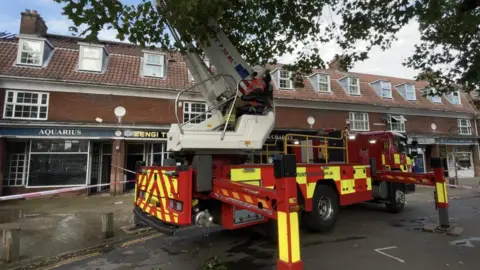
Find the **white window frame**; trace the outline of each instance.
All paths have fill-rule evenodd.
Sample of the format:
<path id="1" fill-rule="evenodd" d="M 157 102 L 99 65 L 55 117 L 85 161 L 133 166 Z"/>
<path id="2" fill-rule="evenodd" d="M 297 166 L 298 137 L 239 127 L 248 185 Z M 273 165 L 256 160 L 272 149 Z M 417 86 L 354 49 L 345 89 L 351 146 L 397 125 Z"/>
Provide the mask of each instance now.
<path id="1" fill-rule="evenodd" d="M 369 117 L 368 113 L 360 112 L 349 112 L 350 130 L 355 131 L 369 131 Z M 356 127 L 356 123 L 359 122 L 366 123 L 366 129 L 361 129 Z M 360 115 L 358 114 L 362 115 L 363 120 L 355 120 L 355 115 Z"/>
<path id="2" fill-rule="evenodd" d="M 461 102 L 461 94 L 459 90 L 456 90 L 458 91 L 452 92 L 447 94 L 447 96 L 448 96 L 450 97 L 446 99 L 450 100 L 448 101 L 454 105 L 459 105 L 463 104 Z M 455 92 L 457 94 L 458 102 L 459 103 L 454 103 L 453 100 L 454 100 L 454 96 Z"/>
<path id="3" fill-rule="evenodd" d="M 406 132 L 406 126 L 405 124 L 406 120 L 404 116 L 402 115 L 390 115 L 388 121 L 390 131 L 405 132 Z M 393 121 L 392 120 L 392 119 L 396 121 L 395 122 Z"/>
<path id="4" fill-rule="evenodd" d="M 359 95 L 361 94 L 360 89 L 360 82 L 359 78 L 355 77 L 348 77 L 347 80 L 348 93 L 351 95 Z M 351 89 L 354 88 L 357 90 L 353 92 L 352 93 Z M 355 83 L 357 84 L 352 84 L 353 81 L 357 82 Z"/>
<path id="5" fill-rule="evenodd" d="M 278 88 L 283 89 L 293 89 L 293 83 L 291 79 L 292 75 L 292 73 L 291 71 L 283 70 L 279 70 L 278 81 Z M 281 85 L 282 81 L 286 81 L 287 82 L 287 86 L 286 87 L 282 87 Z M 288 77 L 282 77 L 282 72 L 285 73 L 285 71 L 288 75 Z"/>
<path id="6" fill-rule="evenodd" d="M 415 85 L 413 84 L 405 84 L 405 99 L 411 101 L 415 101 L 416 99 L 416 92 Z M 409 96 L 409 85 L 411 88 L 410 90 L 413 90 L 413 92 L 411 91 L 411 92 L 413 95 L 413 99 L 410 99 Z"/>
<path id="7" fill-rule="evenodd" d="M 429 95 L 431 91 L 434 94 L 438 93 L 437 92 L 436 89 L 432 88 L 429 88 L 427 89 L 428 93 L 427 91 L 428 96 L 427 96 L 432 103 L 434 103 L 441 104 L 442 102 L 441 96 L 437 95 L 433 95 L 434 96 Z"/>
<path id="8" fill-rule="evenodd" d="M 317 74 L 317 92 L 324 93 L 330 93 L 331 91 L 331 86 L 330 75 L 328 74 Z M 326 86 L 327 90 L 326 91 L 322 91 L 320 85 Z M 321 81 L 321 78 L 326 78 L 326 83 L 325 81 Z"/>
<path id="9" fill-rule="evenodd" d="M 105 53 L 104 50 L 103 46 L 89 45 L 80 44 L 80 48 L 79 57 L 79 61 L 78 66 L 80 71 L 82 71 L 101 72 L 103 69 L 104 64 L 103 63 Z M 92 60 L 99 61 L 98 69 L 88 69 L 84 67 L 83 62 L 84 59 L 88 59 Z M 93 49 L 100 50 L 100 59 L 88 57 L 85 57 L 84 52 L 85 49 Z"/>
<path id="10" fill-rule="evenodd" d="M 458 127 L 458 131 L 460 135 L 472 135 L 471 121 L 468 119 L 458 119 L 457 122 Z M 463 123 L 461 122 L 466 121 Z"/>
<path id="11" fill-rule="evenodd" d="M 17 57 L 17 63 L 18 65 L 31 66 L 43 66 L 44 55 L 45 51 L 45 40 L 37 39 L 24 38 L 20 38 L 18 46 Z M 21 57 L 23 50 L 23 46 L 24 42 L 27 42 L 40 43 L 40 53 L 39 51 L 40 60 L 38 64 L 24 63 L 21 62 Z"/>
<path id="12" fill-rule="evenodd" d="M 381 97 L 384 98 L 392 99 L 392 87 L 390 82 L 382 81 L 380 81 L 380 85 Z M 388 95 L 384 95 L 384 90 L 388 90 Z M 384 87 L 387 86 L 389 87 Z"/>
<path id="13" fill-rule="evenodd" d="M 8 119 L 29 120 L 48 120 L 49 103 L 49 93 L 47 92 L 19 91 L 21 90 L 5 90 L 3 117 L 4 119 Z M 37 106 L 38 108 L 37 118 L 21 117 L 15 117 L 15 109 L 17 105 L 20 106 Z M 39 95 L 38 99 L 36 104 L 30 103 L 16 103 L 18 93 L 24 93 L 35 94 Z M 6 116 L 7 105 L 13 105 L 13 111 L 12 116 Z M 40 117 L 40 107 L 47 107 L 45 118 Z M 8 102 L 8 97 L 9 93 L 13 93 L 13 102 Z M 42 99 L 42 95 L 46 95 L 46 104 L 41 103 Z"/>
<path id="14" fill-rule="evenodd" d="M 182 117 L 183 121 L 181 122 L 185 123 L 185 114 L 189 114 L 190 116 L 188 120 L 186 121 L 190 121 L 193 118 L 199 115 L 203 114 L 207 111 L 209 110 L 208 106 L 206 103 L 196 102 L 183 102 L 183 113 Z M 193 104 L 200 104 L 205 106 L 205 111 L 201 112 L 193 112 L 189 109 L 191 108 Z M 205 114 L 207 119 L 211 117 L 212 115 L 212 113 L 210 112 Z M 198 123 L 190 122 L 187 124 L 193 124 L 191 125 L 200 124 Z M 186 108 L 188 108 L 188 111 L 186 111 Z"/>
<path id="15" fill-rule="evenodd" d="M 161 53 L 149 52 L 144 52 L 143 65 L 143 75 L 146 77 L 165 78 L 165 54 Z M 161 73 L 160 75 L 150 74 L 146 74 L 146 67 L 148 66 L 153 66 L 160 67 Z M 148 56 L 156 56 L 161 57 L 161 64 L 153 63 L 149 63 L 147 62 Z"/>

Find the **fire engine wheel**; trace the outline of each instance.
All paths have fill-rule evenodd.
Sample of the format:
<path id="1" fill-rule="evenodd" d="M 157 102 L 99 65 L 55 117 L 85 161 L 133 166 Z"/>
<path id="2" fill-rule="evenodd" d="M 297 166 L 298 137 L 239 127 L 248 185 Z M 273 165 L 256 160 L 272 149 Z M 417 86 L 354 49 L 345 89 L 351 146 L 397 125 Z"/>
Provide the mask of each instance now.
<path id="1" fill-rule="evenodd" d="M 400 213 L 403 209 L 404 208 L 406 199 L 404 198 L 406 197 L 405 193 L 405 189 L 404 185 L 392 184 L 390 188 L 391 188 L 391 194 L 389 200 L 386 204 L 387 211 L 391 213 Z"/>
<path id="2" fill-rule="evenodd" d="M 312 201 L 312 211 L 304 213 L 305 222 L 308 228 L 314 231 L 325 232 L 331 230 L 335 225 L 337 218 L 339 210 L 339 204 L 338 195 L 336 191 L 331 186 L 325 185 L 317 185 L 314 194 Z"/>

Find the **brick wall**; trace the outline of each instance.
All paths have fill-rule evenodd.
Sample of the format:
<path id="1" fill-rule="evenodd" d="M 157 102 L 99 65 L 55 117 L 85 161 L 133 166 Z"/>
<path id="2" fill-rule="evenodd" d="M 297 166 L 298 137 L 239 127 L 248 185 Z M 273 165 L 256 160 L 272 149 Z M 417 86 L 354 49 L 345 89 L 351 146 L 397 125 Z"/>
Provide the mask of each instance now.
<path id="1" fill-rule="evenodd" d="M 176 108 L 173 100 L 123 96 L 56 92 L 50 92 L 49 102 L 48 121 L 63 122 L 87 122 L 94 123 L 97 117 L 103 118 L 104 123 L 116 123 L 117 120 L 113 112 L 116 106 L 122 106 L 126 108 L 127 114 L 123 117 L 122 122 L 128 125 L 150 124 L 155 125 L 167 125 L 176 122 L 174 111 L 178 109 L 180 120 L 182 120 L 182 108 Z M 277 107 L 276 129 L 310 129 L 306 119 L 312 115 L 315 119 L 314 129 L 327 128 L 343 129 L 349 116 L 349 111 L 321 110 L 286 107 Z M 448 135 L 457 135 L 457 119 L 425 116 L 407 116 L 406 129 L 408 133 L 432 134 L 431 124 L 435 123 L 437 127 L 435 134 Z M 385 114 L 379 113 L 369 113 L 369 123 L 371 131 L 388 129 L 388 125 L 375 125 L 375 123 L 384 123 Z M 3 117 L 3 110 L 5 94 L 5 90 L 0 88 L 0 107 Z M 476 135 L 474 129 L 472 135 Z M 475 127 L 474 122 L 471 129 Z"/>

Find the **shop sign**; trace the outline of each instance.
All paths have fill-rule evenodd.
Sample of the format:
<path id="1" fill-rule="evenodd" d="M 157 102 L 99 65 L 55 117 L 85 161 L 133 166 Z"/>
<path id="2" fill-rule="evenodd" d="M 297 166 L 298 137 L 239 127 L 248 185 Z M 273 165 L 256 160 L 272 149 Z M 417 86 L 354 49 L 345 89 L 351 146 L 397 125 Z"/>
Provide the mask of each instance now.
<path id="1" fill-rule="evenodd" d="M 127 130 L 123 132 L 123 133 L 125 137 L 145 138 L 166 138 L 167 136 L 167 132 L 165 131 L 137 131 Z M 118 136 L 119 133 L 115 134 Z"/>
<path id="2" fill-rule="evenodd" d="M 43 136 L 81 136 L 82 134 L 82 130 L 80 129 L 61 129 L 48 128 L 44 129 L 40 129 L 38 133 L 38 135 Z"/>
<path id="3" fill-rule="evenodd" d="M 436 142 L 435 138 L 421 137 L 412 137 L 414 138 L 409 138 L 408 141 L 410 144 L 413 140 L 417 141 L 418 144 L 423 145 L 431 145 L 436 144 Z"/>
<path id="4" fill-rule="evenodd" d="M 466 139 L 454 139 L 442 138 L 440 139 L 439 140 L 439 144 L 450 145 L 468 145 L 477 144 L 476 140 Z"/>

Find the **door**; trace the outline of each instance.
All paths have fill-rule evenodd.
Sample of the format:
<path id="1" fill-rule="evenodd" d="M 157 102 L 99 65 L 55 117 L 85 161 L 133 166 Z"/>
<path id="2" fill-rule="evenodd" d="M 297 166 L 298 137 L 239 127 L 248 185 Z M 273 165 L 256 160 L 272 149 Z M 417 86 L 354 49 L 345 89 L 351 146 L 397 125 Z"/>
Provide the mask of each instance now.
<path id="1" fill-rule="evenodd" d="M 136 171 L 135 170 L 137 160 L 138 161 L 145 161 L 145 144 L 143 143 L 127 143 L 126 170 L 130 170 L 125 172 L 126 180 L 131 182 L 127 182 L 125 187 L 128 191 L 128 189 L 132 189 L 135 187 L 135 183 L 132 181 L 135 180 L 136 174 L 128 171 Z"/>
<path id="2" fill-rule="evenodd" d="M 100 183 L 100 178 L 99 180 L 100 174 L 99 175 L 100 161 L 100 143 L 96 142 L 92 142 L 91 167 L 90 165 L 91 170 L 90 175 L 90 185 L 96 185 Z M 89 195 L 97 192 L 99 187 L 95 186 L 88 189 L 88 193 Z"/>
<path id="3" fill-rule="evenodd" d="M 424 155 L 423 153 L 418 153 L 414 160 L 414 172 L 419 173 L 423 173 L 425 172 Z"/>

